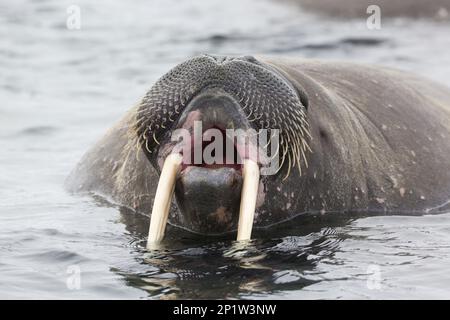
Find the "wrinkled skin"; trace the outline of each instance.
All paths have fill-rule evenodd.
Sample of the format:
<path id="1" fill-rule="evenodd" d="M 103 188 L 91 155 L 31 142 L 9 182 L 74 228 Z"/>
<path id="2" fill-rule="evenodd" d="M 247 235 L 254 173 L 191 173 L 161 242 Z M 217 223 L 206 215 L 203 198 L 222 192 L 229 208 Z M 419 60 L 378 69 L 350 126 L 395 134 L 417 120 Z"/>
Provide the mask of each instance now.
<path id="1" fill-rule="evenodd" d="M 324 62 L 266 57 L 227 58 L 202 56 L 189 61 L 165 75 L 149 92 L 140 104 L 129 111 L 84 157 L 68 179 L 67 184 L 71 191 L 91 191 L 105 196 L 124 206 L 149 215 L 164 158 L 174 149 L 176 143 L 170 141 L 170 134 L 176 127 L 192 130 L 191 121 L 201 119 L 209 127 L 230 128 L 277 128 L 282 130 L 282 146 L 293 161 L 286 160 L 277 174 L 262 177 L 259 188 L 254 227 L 266 227 L 301 214 L 349 213 L 378 214 L 413 214 L 436 213 L 449 209 L 450 193 L 450 89 L 415 75 L 391 69 L 337 62 Z M 192 166 L 184 169 L 178 178 L 168 223 L 202 234 L 217 234 L 236 230 L 242 178 L 239 167 L 218 167 Z M 304 143 L 303 158 L 293 148 Z M 303 128 L 302 133 L 291 128 Z M 154 125 L 164 123 L 164 128 Z"/>

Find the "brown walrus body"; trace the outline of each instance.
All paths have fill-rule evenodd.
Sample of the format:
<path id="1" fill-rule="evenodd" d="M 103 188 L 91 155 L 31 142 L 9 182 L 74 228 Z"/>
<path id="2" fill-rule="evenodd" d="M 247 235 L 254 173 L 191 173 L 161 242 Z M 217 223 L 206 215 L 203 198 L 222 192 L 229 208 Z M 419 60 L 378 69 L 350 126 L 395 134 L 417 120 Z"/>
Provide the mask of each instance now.
<path id="1" fill-rule="evenodd" d="M 284 143 L 283 148 L 298 149 L 298 141 L 305 141 L 308 145 L 300 164 L 301 168 L 286 159 L 277 175 L 262 177 L 255 216 L 255 227 L 265 227 L 304 213 L 352 212 L 398 214 L 417 214 L 442 212 L 449 209 L 450 189 L 450 89 L 413 74 L 386 68 L 338 62 L 324 62 L 298 59 L 265 57 L 223 59 L 207 56 L 200 56 L 186 62 L 179 73 L 176 68 L 155 85 L 160 92 L 183 90 L 178 79 L 187 79 L 191 71 L 198 80 L 189 80 L 192 86 L 208 72 L 210 77 L 220 74 L 213 82 L 198 82 L 197 92 L 185 91 L 192 95 L 180 108 L 178 116 L 173 112 L 174 127 L 183 116 L 183 110 L 208 88 L 225 96 L 233 96 L 232 90 L 221 82 L 230 77 L 236 86 L 240 86 L 238 77 L 251 76 L 257 88 L 270 91 L 267 96 L 281 95 L 276 88 L 283 85 L 282 81 L 299 96 L 298 106 L 306 115 L 310 133 Z M 136 124 L 138 114 L 147 108 L 158 110 L 155 106 L 147 106 L 145 102 L 130 110 L 86 155 L 68 179 L 68 185 L 72 191 L 92 191 L 109 197 L 118 203 L 144 213 L 150 214 L 160 170 L 157 159 L 147 153 L 139 138 L 140 134 Z M 192 220 L 205 218 L 209 225 L 223 224 L 222 229 L 214 227 L 214 233 L 236 229 L 237 216 L 232 212 L 208 212 L 203 216 L 199 213 L 185 215 L 185 202 L 197 204 L 208 197 L 200 191 L 186 199 L 176 190 L 177 200 L 173 202 L 168 222 L 196 232 L 210 233 L 206 225 Z M 272 111 L 279 115 L 274 125 L 286 130 L 290 123 L 287 119 L 292 110 L 285 111 L 281 102 L 264 109 L 265 114 Z M 173 127 L 167 126 L 163 133 L 157 133 L 158 150 L 164 149 L 166 135 Z M 250 124 L 258 128 L 265 125 L 256 121 Z M 242 110 L 257 107 L 249 103 Z M 271 73 L 278 82 L 272 86 Z M 241 91 L 251 90 L 242 85 Z M 208 189 L 208 180 L 202 189 Z M 245 70 L 240 73 L 228 70 Z"/>

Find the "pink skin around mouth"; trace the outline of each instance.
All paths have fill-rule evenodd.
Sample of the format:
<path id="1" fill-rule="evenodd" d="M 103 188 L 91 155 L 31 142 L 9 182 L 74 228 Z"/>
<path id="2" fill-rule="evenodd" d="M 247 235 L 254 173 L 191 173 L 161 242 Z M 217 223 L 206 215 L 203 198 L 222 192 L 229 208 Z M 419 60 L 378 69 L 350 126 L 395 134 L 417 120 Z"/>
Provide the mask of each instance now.
<path id="1" fill-rule="evenodd" d="M 179 176 L 187 172 L 191 169 L 195 167 L 200 167 L 210 169 L 212 170 L 217 169 L 228 167 L 234 168 L 238 174 L 243 175 L 243 163 L 233 164 L 198 164 L 200 165 L 191 164 L 190 162 L 183 159 L 182 166 L 180 171 Z M 234 144 L 235 149 L 234 151 L 238 153 L 242 163 L 246 159 L 250 159 L 260 164 L 261 163 L 258 159 L 258 153 L 257 155 L 258 147 L 251 145 L 244 145 Z M 256 203 L 256 207 L 257 209 L 262 206 L 265 200 L 266 193 L 262 181 L 260 181 L 259 185 L 257 198 Z M 180 142 L 179 144 L 170 146 L 166 152 L 162 153 L 167 155 L 174 152 L 178 152 L 182 154 L 184 153 L 177 150 L 182 150 L 182 146 Z M 188 154 L 192 151 L 193 144 L 192 139 L 190 147 L 185 149 Z M 158 161 L 161 168 L 162 167 L 165 157 L 160 157 Z M 256 212 L 255 219 L 257 219 L 258 215 Z M 194 156 L 190 153 L 192 158 Z"/>
<path id="2" fill-rule="evenodd" d="M 266 162 L 261 160 L 266 158 L 258 147 L 245 138 L 244 143 L 238 142 L 235 138 L 233 154 L 228 156 L 228 158 L 224 151 L 224 156 L 221 162 L 217 163 L 207 164 L 202 159 L 201 163 L 194 163 L 194 151 L 199 151 L 203 159 L 203 151 L 206 146 L 211 143 L 211 139 L 212 129 L 219 129 L 222 133 L 222 141 L 225 141 L 226 134 L 224 126 L 217 124 L 207 127 L 203 127 L 202 141 L 198 141 L 196 146 L 193 131 L 194 121 L 201 121 L 201 112 L 197 111 L 191 111 L 188 115 L 181 128 L 186 130 L 190 133 L 188 142 L 184 141 L 177 143 L 167 143 L 160 151 L 160 156 L 158 159 L 158 165 L 162 168 L 164 160 L 170 153 L 178 153 L 183 154 L 182 171 L 189 167 L 195 166 L 212 169 L 227 167 L 233 168 L 237 171 L 242 174 L 243 160 L 250 159 L 260 164 Z"/>
<path id="3" fill-rule="evenodd" d="M 173 151 L 180 150 L 183 157 L 182 171 L 188 167 L 192 166 L 196 166 L 211 169 L 221 168 L 225 167 L 232 168 L 241 173 L 242 173 L 243 160 L 247 159 L 251 159 L 258 163 L 257 149 L 258 148 L 249 143 L 239 143 L 235 140 L 233 144 L 233 149 L 231 150 L 232 154 L 227 154 L 227 150 L 223 149 L 223 155 L 222 159 L 218 159 L 218 163 L 206 163 L 202 158 L 200 163 L 194 163 L 194 152 L 199 152 L 202 156 L 204 150 L 213 140 L 211 137 L 215 128 L 214 132 L 220 131 L 222 135 L 222 140 L 225 144 L 226 134 L 225 130 L 217 126 L 214 126 L 204 131 L 202 137 L 201 141 L 196 141 L 193 136 L 187 145 L 178 144 Z"/>
<path id="4" fill-rule="evenodd" d="M 237 152 L 241 160 L 241 164 L 202 164 L 196 166 L 207 168 L 212 170 L 227 167 L 231 167 L 235 169 L 237 173 L 242 174 L 243 167 L 242 162 L 246 159 L 250 159 L 261 165 L 268 163 L 267 158 L 258 147 L 252 144 L 241 144 L 234 142 L 234 152 Z M 159 152 L 158 161 L 159 168 L 162 168 L 166 158 L 169 154 L 177 152 L 183 155 L 183 142 L 177 143 L 173 142 L 163 145 Z M 192 125 L 194 120 L 200 121 L 200 113 L 195 111 L 188 115 L 188 121 L 183 124 L 182 128 L 187 129 L 191 132 Z M 256 208 L 259 208 L 264 202 L 266 193 L 265 193 L 262 180 L 260 182 L 257 199 Z M 179 174 L 182 174 L 191 168 L 193 168 L 197 165 L 192 164 L 188 161 L 183 160 L 182 167 Z M 185 148 L 185 152 L 193 157 L 192 155 L 194 143 L 192 138 L 190 145 Z M 206 134 L 207 129 L 202 135 Z M 258 215 L 255 215 L 256 220 Z"/>
<path id="5" fill-rule="evenodd" d="M 242 174 L 243 164 L 242 164 L 245 159 L 250 159 L 260 164 L 262 162 L 257 159 L 264 159 L 262 163 L 265 163 L 267 157 L 258 157 L 258 147 L 250 144 L 239 144 L 235 143 L 234 148 L 241 160 L 241 163 L 225 164 L 227 163 L 219 164 L 200 164 L 198 165 L 192 164 L 188 161 L 183 160 L 182 166 L 180 174 L 182 174 L 191 168 L 198 166 L 204 168 L 212 169 L 217 169 L 226 167 L 230 167 L 235 169 L 237 173 Z M 262 181 L 260 181 L 257 199 L 256 208 L 258 208 L 264 203 L 265 197 L 265 193 Z M 193 159 L 192 150 L 194 143 L 192 138 L 189 148 L 184 149 L 191 157 Z M 173 152 L 182 147 L 180 143 L 170 151 Z M 204 135 L 208 133 L 205 130 Z"/>

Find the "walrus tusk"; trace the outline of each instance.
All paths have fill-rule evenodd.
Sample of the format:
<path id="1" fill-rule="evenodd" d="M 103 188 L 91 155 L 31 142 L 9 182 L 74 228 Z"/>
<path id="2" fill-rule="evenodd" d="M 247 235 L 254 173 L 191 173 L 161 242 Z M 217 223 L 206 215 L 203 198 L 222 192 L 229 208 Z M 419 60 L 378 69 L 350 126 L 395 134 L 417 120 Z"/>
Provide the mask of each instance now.
<path id="1" fill-rule="evenodd" d="M 249 240 L 251 237 L 252 228 L 253 226 L 254 214 L 256 206 L 257 195 L 259 183 L 259 167 L 257 163 L 249 159 L 244 160 L 243 175 L 243 185 L 241 193 L 241 198 L 239 218 L 237 239 L 238 241 L 245 240 Z"/>
<path id="2" fill-rule="evenodd" d="M 172 153 L 165 160 L 158 184 L 156 192 L 152 211 L 148 237 L 147 248 L 150 249 L 154 247 L 153 245 L 158 243 L 163 239 L 168 217 L 171 201 L 173 195 L 176 176 L 181 166 L 182 160 L 182 155 L 177 153 Z"/>

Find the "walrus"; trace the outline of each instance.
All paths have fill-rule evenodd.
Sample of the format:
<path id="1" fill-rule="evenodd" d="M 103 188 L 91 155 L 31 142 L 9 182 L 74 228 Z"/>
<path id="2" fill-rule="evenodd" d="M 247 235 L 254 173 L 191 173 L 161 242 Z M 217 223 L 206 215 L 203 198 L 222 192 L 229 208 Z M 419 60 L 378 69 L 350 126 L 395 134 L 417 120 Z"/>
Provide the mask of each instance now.
<path id="1" fill-rule="evenodd" d="M 252 228 L 265 228 L 301 215 L 346 214 L 417 214 L 440 213 L 450 208 L 450 89 L 418 75 L 385 67 L 334 61 L 321 61 L 269 56 L 224 56 L 200 55 L 181 63 L 160 78 L 139 102 L 89 150 L 67 179 L 67 186 L 72 192 L 88 191 L 103 195 L 121 205 L 151 216 L 149 241 L 157 242 L 162 239 L 166 222 L 195 233 L 213 235 L 238 231 L 238 240 L 249 239 Z M 204 124 L 199 134 L 201 139 L 214 129 L 220 133 L 230 129 L 278 132 L 278 139 L 265 157 L 260 146 L 252 144 L 249 140 L 231 141 L 232 161 L 210 163 L 185 161 L 194 144 L 205 152 L 216 139 L 209 139 L 210 143 L 192 138 L 173 140 L 173 133 L 180 129 L 192 134 L 196 123 Z M 279 158 L 275 171 L 262 175 L 263 168 L 267 168 L 267 159 Z"/>
<path id="2" fill-rule="evenodd" d="M 337 1 L 331 0 L 286 0 L 299 5 L 306 10 L 335 17 L 348 18 L 357 18 L 366 17 L 371 11 L 367 12 L 369 7 L 375 5 L 379 7 L 381 12 L 382 17 L 430 18 L 438 20 L 450 20 L 450 0 L 434 0 L 430 1 L 414 0 L 341 0 Z"/>

